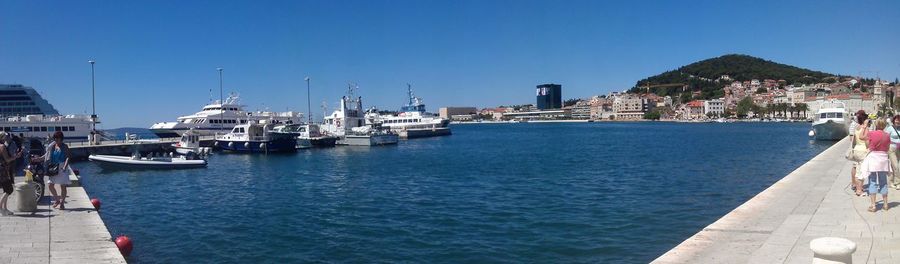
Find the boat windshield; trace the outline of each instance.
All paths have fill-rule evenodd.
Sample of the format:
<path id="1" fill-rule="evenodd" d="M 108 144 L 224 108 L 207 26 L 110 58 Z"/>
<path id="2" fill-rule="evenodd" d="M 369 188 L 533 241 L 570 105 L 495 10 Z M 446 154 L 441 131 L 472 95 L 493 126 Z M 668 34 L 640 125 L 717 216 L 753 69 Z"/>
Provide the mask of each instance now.
<path id="1" fill-rule="evenodd" d="M 820 116 L 820 118 L 843 118 L 843 113 L 821 113 Z"/>

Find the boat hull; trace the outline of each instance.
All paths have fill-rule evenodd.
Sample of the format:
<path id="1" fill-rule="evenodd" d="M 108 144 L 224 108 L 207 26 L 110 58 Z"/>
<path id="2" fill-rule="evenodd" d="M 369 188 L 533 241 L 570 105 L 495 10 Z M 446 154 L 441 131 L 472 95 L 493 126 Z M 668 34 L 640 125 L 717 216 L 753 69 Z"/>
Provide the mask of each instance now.
<path id="1" fill-rule="evenodd" d="M 336 144 L 337 138 L 333 137 L 319 137 L 309 138 L 297 137 L 296 149 L 319 148 L 334 147 Z"/>
<path id="2" fill-rule="evenodd" d="M 250 153 L 288 152 L 296 150 L 296 140 L 289 138 L 280 138 L 268 141 L 257 141 L 225 140 L 217 140 L 215 143 L 215 147 L 227 152 Z"/>
<path id="3" fill-rule="evenodd" d="M 202 168 L 207 166 L 207 162 L 204 160 L 187 160 L 179 158 L 155 158 L 149 159 L 145 158 L 137 159 L 133 159 L 127 156 L 101 155 L 90 155 L 89 160 L 98 164 L 101 168 L 108 169 L 158 169 L 162 170 L 177 169 L 181 169 Z"/>
<path id="4" fill-rule="evenodd" d="M 836 141 L 842 139 L 848 135 L 848 128 L 847 124 L 840 123 L 830 120 L 821 123 L 813 124 L 812 128 L 814 132 L 814 137 L 816 140 L 831 141 Z"/>
<path id="5" fill-rule="evenodd" d="M 451 131 L 449 127 L 440 127 L 442 128 L 424 129 L 417 129 L 401 130 L 397 132 L 400 138 L 408 139 L 411 138 L 434 137 L 435 136 L 443 136 L 452 135 Z"/>
<path id="6" fill-rule="evenodd" d="M 336 143 L 342 145 L 361 146 L 369 146 L 388 145 L 397 144 L 399 141 L 399 136 L 395 134 L 382 134 L 378 135 L 348 135 L 343 138 Z"/>

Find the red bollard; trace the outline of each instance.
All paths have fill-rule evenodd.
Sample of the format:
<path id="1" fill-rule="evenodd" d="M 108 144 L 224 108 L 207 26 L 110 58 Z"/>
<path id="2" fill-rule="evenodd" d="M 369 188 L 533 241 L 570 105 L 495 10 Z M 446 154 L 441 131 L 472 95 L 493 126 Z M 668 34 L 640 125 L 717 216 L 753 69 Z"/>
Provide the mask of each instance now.
<path id="1" fill-rule="evenodd" d="M 120 236 L 116 238 L 115 243 L 119 249 L 120 253 L 125 257 L 129 256 L 133 248 L 133 246 L 132 241 L 128 237 L 124 235 L 120 235 Z"/>
<path id="2" fill-rule="evenodd" d="M 101 201 L 99 199 L 95 198 L 94 198 L 90 200 L 95 209 L 95 210 L 99 211 L 101 207 Z"/>

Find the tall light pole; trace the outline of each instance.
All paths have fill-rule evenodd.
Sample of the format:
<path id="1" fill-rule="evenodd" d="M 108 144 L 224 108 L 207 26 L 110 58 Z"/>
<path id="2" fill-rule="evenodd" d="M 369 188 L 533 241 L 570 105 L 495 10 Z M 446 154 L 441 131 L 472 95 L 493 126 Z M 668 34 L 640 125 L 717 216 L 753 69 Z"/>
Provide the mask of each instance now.
<path id="1" fill-rule="evenodd" d="M 224 113 L 224 107 L 223 86 L 223 68 L 219 67 L 217 70 L 219 74 L 220 98 L 220 114 L 218 123 L 221 129 L 222 125 L 222 122 L 221 124 Z"/>
<path id="2" fill-rule="evenodd" d="M 91 60 L 87 61 L 89 62 L 91 66 L 92 94 L 92 113 L 91 117 L 92 125 L 91 131 L 94 132 L 96 129 L 96 117 L 97 119 L 95 104 L 95 80 L 94 67 L 95 61 Z"/>
<path id="3" fill-rule="evenodd" d="M 308 110 L 307 114 L 308 118 L 308 124 L 312 123 L 311 122 L 311 118 L 312 114 L 311 112 L 310 93 L 310 77 L 306 76 L 304 80 L 306 81 L 307 85 L 307 96 Z"/>

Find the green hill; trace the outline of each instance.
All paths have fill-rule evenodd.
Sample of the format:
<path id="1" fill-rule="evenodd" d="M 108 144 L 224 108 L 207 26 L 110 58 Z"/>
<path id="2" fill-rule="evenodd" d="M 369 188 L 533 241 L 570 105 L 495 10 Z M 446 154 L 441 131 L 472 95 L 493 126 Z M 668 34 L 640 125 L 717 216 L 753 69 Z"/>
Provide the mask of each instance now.
<path id="1" fill-rule="evenodd" d="M 650 92 L 663 96 L 669 95 L 676 96 L 681 93 L 684 85 L 691 91 L 701 91 L 701 99 L 717 98 L 725 95 L 721 88 L 732 81 L 716 81 L 720 76 L 727 75 L 735 81 L 748 81 L 756 78 L 761 81 L 765 79 L 784 80 L 786 84 L 793 84 L 797 85 L 824 82 L 834 82 L 846 76 L 837 76 L 833 74 L 810 70 L 789 65 L 774 62 L 746 55 L 731 54 L 700 61 L 638 81 L 631 92 L 646 92 L 648 84 Z"/>

